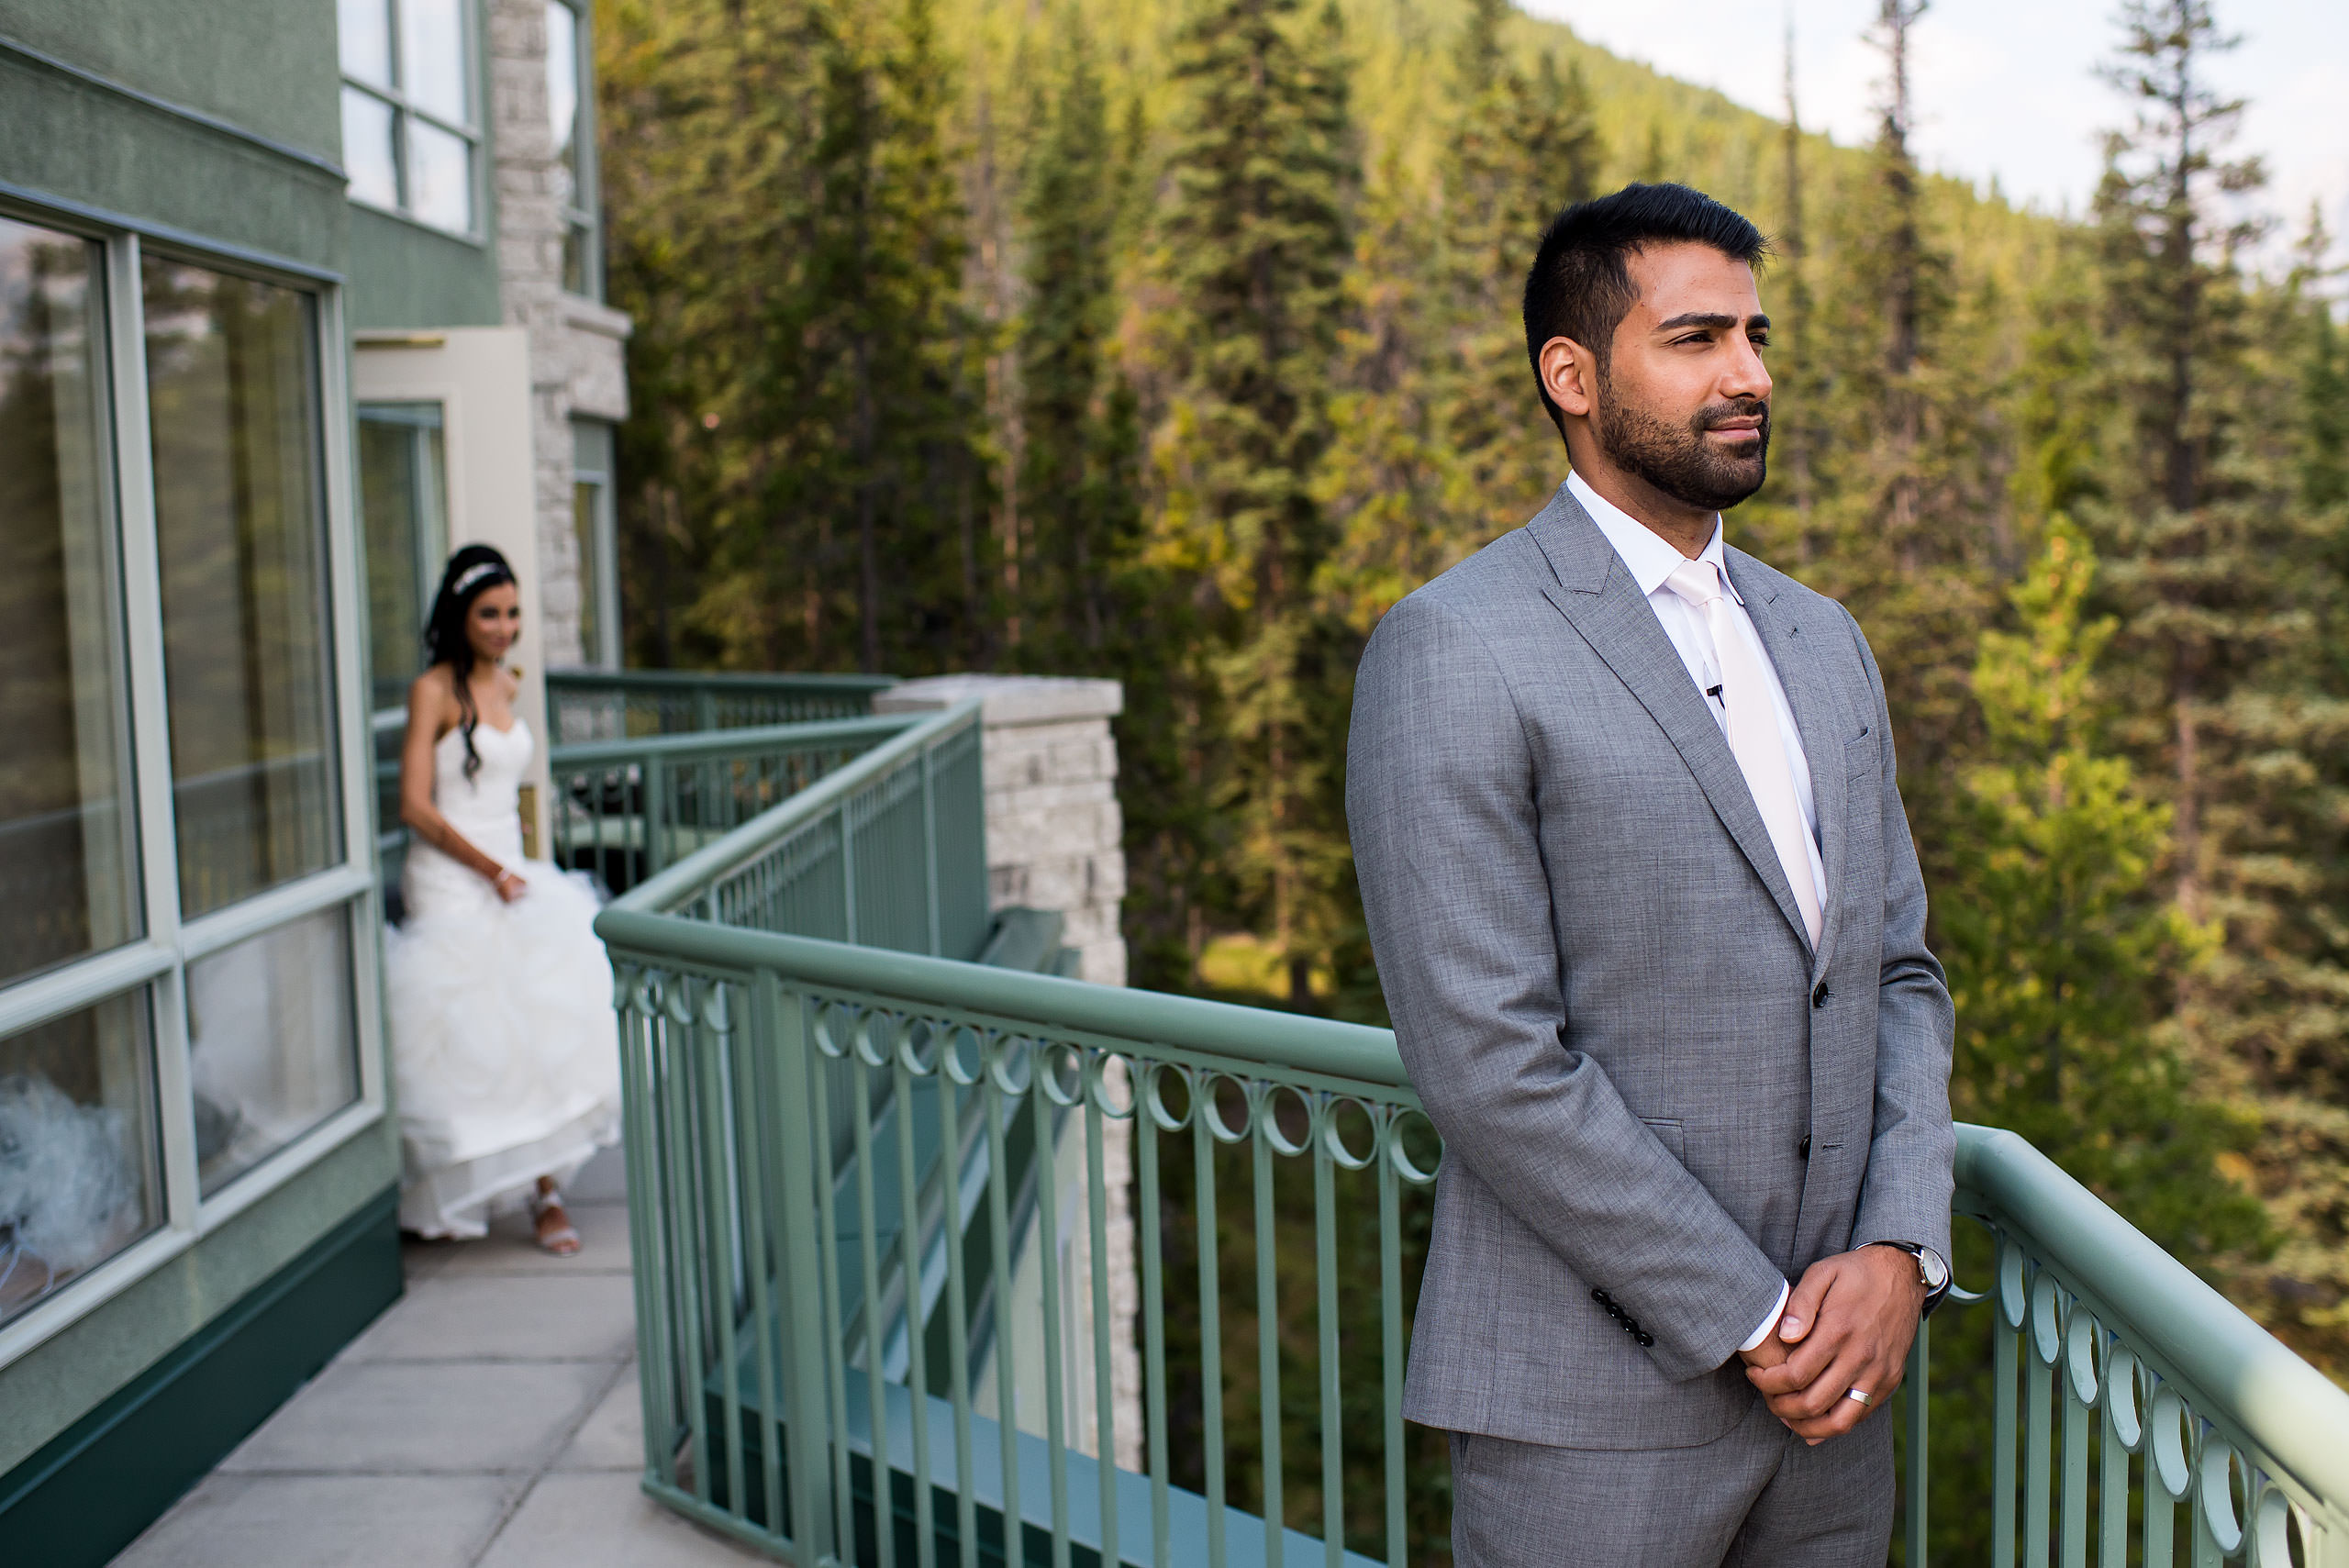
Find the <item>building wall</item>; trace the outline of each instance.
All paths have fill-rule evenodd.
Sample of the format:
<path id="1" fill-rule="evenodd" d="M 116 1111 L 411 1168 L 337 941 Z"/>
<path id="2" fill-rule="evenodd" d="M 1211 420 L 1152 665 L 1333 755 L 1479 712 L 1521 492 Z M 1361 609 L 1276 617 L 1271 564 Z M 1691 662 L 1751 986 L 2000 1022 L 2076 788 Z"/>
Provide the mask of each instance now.
<path id="1" fill-rule="evenodd" d="M 316 0 L 235 0 L 235 4 L 122 0 L 0 0 L 0 35 L 144 93 L 224 119 L 255 134 L 325 157 L 335 157 L 340 148 L 336 21 L 333 6 Z"/>
<path id="2" fill-rule="evenodd" d="M 144 232 L 150 244 L 181 243 L 195 253 L 291 262 L 337 274 L 348 272 L 352 223 L 340 173 L 335 7 L 320 0 L 0 0 L 0 189 L 41 209 L 80 211 Z M 395 1123 L 384 1115 L 244 1207 L 187 1232 L 181 1250 L 0 1369 L 0 1478 L 393 1186 L 400 1168 Z M 328 441 L 348 441 L 348 432 L 328 427 Z"/>
<path id="3" fill-rule="evenodd" d="M 504 320 L 529 331 L 535 413 L 533 440 L 539 527 L 539 605 L 548 661 L 555 667 L 586 662 L 581 645 L 583 573 L 573 515 L 573 420 L 584 417 L 617 422 L 628 415 L 624 351 L 629 324 L 624 314 L 562 288 L 564 221 L 559 205 L 555 151 L 548 110 L 545 0 L 487 0 L 496 186 L 501 218 L 496 245 Z"/>

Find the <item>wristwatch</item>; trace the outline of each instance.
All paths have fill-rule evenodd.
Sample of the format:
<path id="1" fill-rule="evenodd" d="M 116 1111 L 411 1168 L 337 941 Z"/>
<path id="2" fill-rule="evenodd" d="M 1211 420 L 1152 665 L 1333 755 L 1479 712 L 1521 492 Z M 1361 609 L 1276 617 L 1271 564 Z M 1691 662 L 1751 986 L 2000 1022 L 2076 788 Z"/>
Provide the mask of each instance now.
<path id="1" fill-rule="evenodd" d="M 1951 1283 L 1951 1272 L 1947 1263 L 1933 1249 L 1917 1243 L 1896 1240 L 1883 1240 L 1868 1244 L 1891 1247 L 1910 1254 L 1917 1262 L 1920 1282 L 1929 1294 L 1920 1309 L 1920 1317 L 1930 1316 L 1946 1294 Z"/>

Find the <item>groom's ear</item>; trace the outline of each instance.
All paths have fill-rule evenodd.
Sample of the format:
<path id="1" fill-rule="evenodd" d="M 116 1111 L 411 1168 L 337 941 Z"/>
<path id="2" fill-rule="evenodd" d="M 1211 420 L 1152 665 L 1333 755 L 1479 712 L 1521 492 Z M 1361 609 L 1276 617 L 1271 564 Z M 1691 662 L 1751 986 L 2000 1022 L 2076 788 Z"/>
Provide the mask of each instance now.
<path id="1" fill-rule="evenodd" d="M 1588 349 L 1571 339 L 1559 335 L 1543 343 L 1538 361 L 1542 385 L 1553 405 L 1563 416 L 1576 418 L 1588 417 L 1595 405 L 1598 367 L 1596 358 Z"/>

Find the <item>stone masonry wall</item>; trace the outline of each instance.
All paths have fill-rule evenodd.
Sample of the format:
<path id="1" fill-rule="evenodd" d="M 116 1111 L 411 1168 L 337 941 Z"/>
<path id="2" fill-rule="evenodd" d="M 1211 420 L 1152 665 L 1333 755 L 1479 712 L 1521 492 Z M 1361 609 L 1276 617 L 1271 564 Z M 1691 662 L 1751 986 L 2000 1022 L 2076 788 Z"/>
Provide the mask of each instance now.
<path id="1" fill-rule="evenodd" d="M 1122 709 L 1122 687 L 1115 681 L 1021 676 L 952 675 L 907 682 L 875 696 L 876 713 L 940 709 L 972 697 L 981 698 L 990 906 L 1052 910 L 1063 916 L 1063 943 L 1080 953 L 1078 978 L 1098 984 L 1124 985 L 1128 971 L 1119 908 L 1125 888 L 1121 817 L 1115 791 L 1118 757 L 1108 721 Z M 1104 1155 L 1109 1208 L 1107 1227 L 1117 1462 L 1128 1470 L 1142 1469 L 1141 1373 L 1137 1329 L 1141 1296 L 1135 1222 L 1130 1205 L 1132 1123 L 1116 1118 L 1104 1123 Z M 1098 1454 L 1097 1416 L 1089 1398 L 1068 1410 L 1076 1446 Z M 1089 1232 L 1075 1229 L 1074 1278 L 1090 1277 Z M 1081 1293 L 1079 1345 L 1090 1343 L 1090 1293 Z M 1082 1213 L 1084 1193 L 1063 1198 L 1063 1213 Z"/>
<path id="2" fill-rule="evenodd" d="M 489 16 L 493 141 L 497 197 L 497 241 L 504 317 L 529 333 L 534 406 L 532 441 L 541 583 L 536 585 L 546 658 L 554 668 L 584 662 L 581 560 L 573 520 L 573 417 L 620 421 L 629 414 L 623 349 L 631 326 L 626 315 L 561 288 L 564 223 L 547 96 L 545 0 L 492 0 Z"/>

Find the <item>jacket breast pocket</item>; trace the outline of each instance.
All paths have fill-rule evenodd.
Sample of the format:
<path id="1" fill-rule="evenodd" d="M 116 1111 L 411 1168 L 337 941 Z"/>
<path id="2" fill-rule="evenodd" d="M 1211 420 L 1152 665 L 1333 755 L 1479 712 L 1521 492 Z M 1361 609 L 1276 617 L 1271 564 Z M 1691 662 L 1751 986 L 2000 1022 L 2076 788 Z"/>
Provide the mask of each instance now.
<path id="1" fill-rule="evenodd" d="M 1678 1118 L 1642 1118 L 1642 1122 L 1657 1138 L 1675 1160 L 1685 1163 L 1685 1147 L 1683 1124 Z"/>
<path id="2" fill-rule="evenodd" d="M 1851 779 L 1875 775 L 1881 763 L 1883 740 L 1872 725 L 1864 726 L 1859 735 L 1847 742 L 1844 748 L 1844 762 L 1846 776 Z"/>

